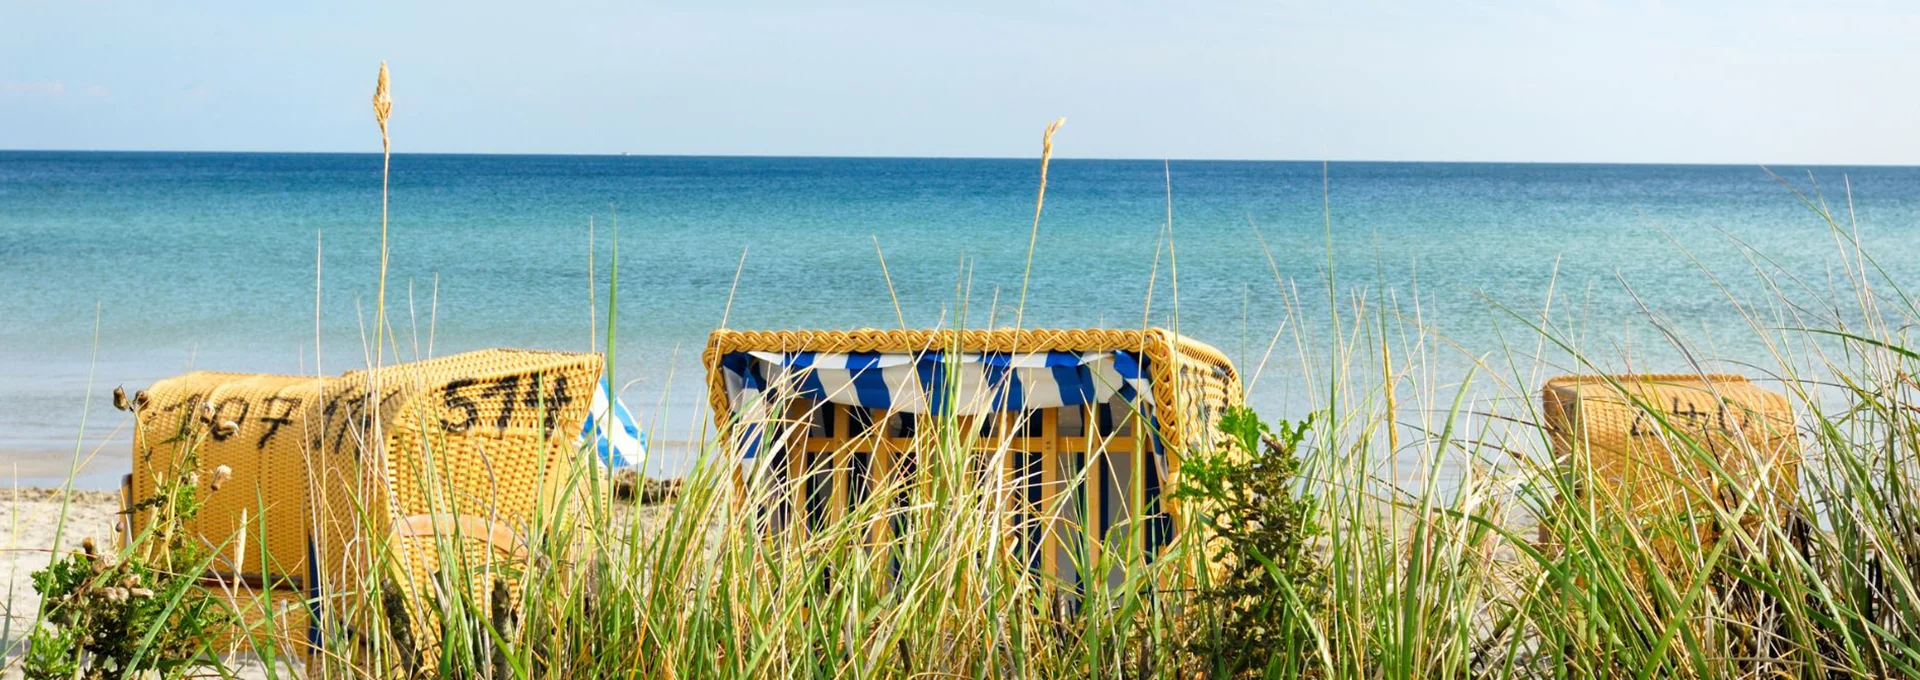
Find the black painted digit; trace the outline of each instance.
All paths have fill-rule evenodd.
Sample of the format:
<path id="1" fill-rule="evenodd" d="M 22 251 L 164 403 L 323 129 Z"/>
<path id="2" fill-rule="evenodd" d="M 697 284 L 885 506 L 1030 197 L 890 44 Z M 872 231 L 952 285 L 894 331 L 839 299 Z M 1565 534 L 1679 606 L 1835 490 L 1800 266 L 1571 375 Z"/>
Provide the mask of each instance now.
<path id="1" fill-rule="evenodd" d="M 559 411 L 569 402 L 565 375 L 555 375 L 537 374 L 530 377 L 531 382 L 522 399 L 522 405 L 529 408 L 537 409 L 541 416 L 542 436 L 548 435 L 557 427 Z"/>
<path id="2" fill-rule="evenodd" d="M 552 429 L 553 418 L 552 405 L 546 398 L 541 389 L 545 380 L 545 374 L 534 374 L 529 377 L 529 383 L 522 399 L 522 405 L 527 408 L 534 409 L 534 413 L 542 417 L 543 437 L 545 432 Z"/>
<path id="3" fill-rule="evenodd" d="M 558 422 L 558 415 L 560 410 L 570 404 L 571 398 L 568 389 L 568 382 L 566 376 L 560 375 L 554 378 L 551 392 L 546 404 L 547 412 L 545 422 L 545 427 L 549 435 L 554 430 Z"/>
<path id="4" fill-rule="evenodd" d="M 355 425 L 363 424 L 367 410 L 366 400 L 368 395 L 356 392 L 347 394 L 342 396 L 346 407 L 341 413 L 341 422 L 333 442 L 332 451 L 337 454 L 340 450 L 349 431 L 353 429 Z M 358 457 L 357 449 L 354 454 Z"/>
<path id="5" fill-rule="evenodd" d="M 334 418 L 342 395 L 336 394 L 333 398 L 327 401 L 321 412 L 321 427 L 312 428 L 309 434 L 309 442 L 312 449 L 317 451 L 325 448 L 325 428 L 335 426 Z"/>
<path id="6" fill-rule="evenodd" d="M 354 415 L 356 411 L 355 405 L 358 401 L 356 397 L 343 396 L 338 403 L 344 403 L 344 408 L 340 410 L 340 416 L 336 426 L 336 430 L 331 448 L 331 452 L 338 453 L 348 430 L 352 428 L 352 424 L 355 419 Z"/>
<path id="7" fill-rule="evenodd" d="M 446 408 L 461 412 L 463 417 L 457 422 L 451 422 L 443 417 L 440 422 L 443 428 L 450 432 L 464 432 L 474 424 L 479 416 L 478 407 L 472 399 L 458 393 L 463 389 L 474 385 L 476 381 L 470 378 L 462 378 L 448 382 L 443 394 L 443 400 Z"/>
<path id="8" fill-rule="evenodd" d="M 543 385 L 545 375 L 539 374 L 529 375 L 529 384 L 522 399 L 522 405 L 528 408 L 539 408 L 545 403 L 540 389 Z"/>
<path id="9" fill-rule="evenodd" d="M 242 396 L 230 396 L 220 401 L 215 405 L 213 419 L 215 427 L 211 429 L 211 436 L 216 441 L 224 441 L 231 438 L 238 430 L 227 431 L 223 433 L 223 428 L 219 427 L 220 423 L 231 421 L 238 425 L 244 423 L 246 417 L 250 411 L 251 403 Z M 231 419 L 226 417 L 228 405 L 239 403 L 239 414 Z"/>
<path id="10" fill-rule="evenodd" d="M 203 399 L 204 393 L 200 392 L 196 392 L 189 395 L 185 398 L 174 402 L 160 409 L 161 413 L 170 413 L 175 412 L 185 407 L 191 412 L 193 408 L 197 407 L 200 401 Z"/>
<path id="11" fill-rule="evenodd" d="M 1731 410 L 1723 403 L 1719 408 L 1719 415 L 1722 430 L 1729 432 L 1737 432 L 1747 430 L 1750 421 L 1746 412 L 1742 410 Z"/>
<path id="12" fill-rule="evenodd" d="M 1690 425 L 1696 426 L 1700 424 L 1700 419 L 1707 414 L 1699 410 L 1698 406 L 1690 401 L 1684 404 L 1686 410 L 1682 410 L 1683 405 L 1681 401 L 1678 397 L 1673 397 L 1673 414 L 1680 416 L 1685 417 Z"/>
<path id="13" fill-rule="evenodd" d="M 481 397 L 486 398 L 498 397 L 500 404 L 500 412 L 495 422 L 497 430 L 503 432 L 510 422 L 511 416 L 515 408 L 515 397 L 519 387 L 519 376 L 515 375 L 502 378 L 481 392 Z"/>
<path id="14" fill-rule="evenodd" d="M 298 397 L 290 397 L 274 395 L 263 400 L 262 404 L 266 411 L 266 415 L 260 421 L 267 424 L 267 429 L 258 441 L 255 447 L 262 450 L 276 434 L 281 427 L 293 424 L 292 414 L 302 403 L 302 399 Z M 273 408 L 275 404 L 286 404 L 278 416 L 274 415 Z"/>

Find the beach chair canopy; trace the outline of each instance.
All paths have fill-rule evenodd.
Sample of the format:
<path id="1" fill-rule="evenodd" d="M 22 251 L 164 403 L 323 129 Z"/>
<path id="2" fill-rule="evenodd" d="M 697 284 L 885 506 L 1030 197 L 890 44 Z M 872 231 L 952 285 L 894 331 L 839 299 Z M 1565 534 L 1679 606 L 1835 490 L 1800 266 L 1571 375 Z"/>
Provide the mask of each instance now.
<path id="1" fill-rule="evenodd" d="M 975 415 L 1105 403 L 1116 396 L 1131 402 L 1150 403 L 1151 395 L 1139 358 L 1129 351 L 1056 351 L 1021 353 L 950 353 L 935 351 L 912 353 L 749 352 L 731 353 L 721 360 L 730 402 L 745 409 L 765 400 L 770 389 L 787 398 L 797 398 L 905 413 L 941 415 Z"/>
<path id="2" fill-rule="evenodd" d="M 736 417 L 749 426 L 736 431 L 738 448 L 744 459 L 755 458 L 775 403 L 796 398 L 901 413 L 941 416 L 966 416 L 1107 403 L 1116 397 L 1143 407 L 1151 402 L 1151 391 L 1139 357 L 1128 351 L 1055 351 L 1020 353 L 982 352 L 735 352 L 720 359 L 729 403 L 736 405 Z"/>

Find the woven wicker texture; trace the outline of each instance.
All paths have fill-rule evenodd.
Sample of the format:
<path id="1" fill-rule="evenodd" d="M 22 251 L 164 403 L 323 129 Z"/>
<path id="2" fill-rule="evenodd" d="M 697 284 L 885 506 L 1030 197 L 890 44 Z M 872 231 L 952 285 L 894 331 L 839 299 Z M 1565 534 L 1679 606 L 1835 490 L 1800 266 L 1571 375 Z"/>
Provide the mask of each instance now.
<path id="1" fill-rule="evenodd" d="M 324 380 L 312 377 L 197 372 L 157 382 L 146 391 L 146 402 L 138 409 L 130 493 L 133 502 L 153 496 L 160 481 L 189 470 L 173 471 L 181 458 L 191 452 L 197 455 L 198 495 L 204 505 L 198 516 L 184 527 L 212 546 L 225 546 L 215 563 L 215 572 L 260 579 L 277 586 L 300 588 L 307 578 L 306 556 L 309 533 L 305 449 L 306 411 L 318 402 Z M 149 524 L 150 510 L 132 515 L 129 526 L 136 535 Z M 212 488 L 219 466 L 226 466 L 232 474 L 216 491 Z M 245 541 L 237 540 L 243 514 L 247 522 Z M 245 552 L 236 564 L 236 553 L 244 544 Z"/>
<path id="2" fill-rule="evenodd" d="M 1147 358 L 1155 404 L 1177 406 L 1159 410 L 1162 432 L 1168 441 L 1196 445 L 1218 436 L 1213 419 L 1228 406 L 1243 403 L 1239 374 L 1225 355 L 1209 345 L 1160 328 L 1140 330 L 1095 329 L 895 330 L 863 329 L 858 330 L 714 331 L 702 356 L 706 366 L 710 401 L 718 425 L 724 429 L 733 411 L 719 361 L 727 354 L 751 351 L 788 352 L 809 351 L 831 353 L 856 352 L 909 353 L 958 349 L 963 352 L 1131 351 Z"/>
<path id="3" fill-rule="evenodd" d="M 381 580 L 415 595 L 430 590 L 443 560 L 462 559 L 467 570 L 479 570 L 513 557 L 533 526 L 562 506 L 586 500 L 587 484 L 573 484 L 581 456 L 575 444 L 603 364 L 599 355 L 495 349 L 347 374 L 329 383 L 323 398 L 325 425 L 313 443 L 318 455 L 313 480 L 320 572 L 331 596 Z M 390 572 L 374 573 L 382 548 L 395 568 Z M 490 584 L 474 582 L 470 589 L 476 599 L 489 596 Z M 431 631 L 417 611 L 413 619 L 417 635 Z M 442 552 L 444 547 L 465 553 L 459 558 Z"/>
<path id="4" fill-rule="evenodd" d="M 1549 381 L 1542 391 L 1542 404 L 1557 463 L 1574 478 L 1580 495 L 1596 494 L 1657 535 L 1711 541 L 1717 533 L 1717 516 L 1737 513 L 1743 495 L 1734 485 L 1753 488 L 1759 498 L 1738 521 L 1750 525 L 1765 513 L 1782 514 L 1791 504 L 1797 488 L 1800 453 L 1791 407 L 1785 396 L 1761 388 L 1736 375 L 1651 375 L 1561 377 Z M 1583 465 L 1591 470 L 1591 487 L 1584 487 Z M 1693 453 L 1695 449 L 1710 452 L 1712 463 Z"/>

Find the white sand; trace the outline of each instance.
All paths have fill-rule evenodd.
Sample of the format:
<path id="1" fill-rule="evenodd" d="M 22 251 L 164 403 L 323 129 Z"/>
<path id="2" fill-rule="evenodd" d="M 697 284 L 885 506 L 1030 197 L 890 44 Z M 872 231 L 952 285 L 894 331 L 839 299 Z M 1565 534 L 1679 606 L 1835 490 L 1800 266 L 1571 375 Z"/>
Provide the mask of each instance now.
<path id="1" fill-rule="evenodd" d="M 75 491 L 67 504 L 57 491 L 27 488 L 16 492 L 11 489 L 0 491 L 0 504 L 6 509 L 0 517 L 6 523 L 0 530 L 0 569 L 8 580 L 8 602 L 5 613 L 6 642 L 9 651 L 34 622 L 40 599 L 32 587 L 31 573 L 47 567 L 53 554 L 56 533 L 61 533 L 61 548 L 68 550 L 78 549 L 85 538 L 92 538 L 102 547 L 111 548 L 116 531 L 118 496 L 112 492 Z M 65 521 L 62 529 L 63 504 Z"/>
<path id="2" fill-rule="evenodd" d="M 119 497 L 115 492 L 77 491 L 66 497 L 52 489 L 22 488 L 17 493 L 12 489 L 0 490 L 0 507 L 4 507 L 4 534 L 0 534 L 0 568 L 8 579 L 8 603 L 4 614 L 6 666 L 0 677 L 5 680 L 21 677 L 17 664 L 19 647 L 35 620 L 40 598 L 33 588 L 31 573 L 46 567 L 54 554 L 55 532 L 61 533 L 60 545 L 64 551 L 78 550 L 85 538 L 93 538 L 102 549 L 111 549 L 118 531 Z M 260 665 L 246 659 L 234 659 L 230 671 L 240 678 L 269 678 Z M 279 677 L 294 677 L 284 670 Z"/>

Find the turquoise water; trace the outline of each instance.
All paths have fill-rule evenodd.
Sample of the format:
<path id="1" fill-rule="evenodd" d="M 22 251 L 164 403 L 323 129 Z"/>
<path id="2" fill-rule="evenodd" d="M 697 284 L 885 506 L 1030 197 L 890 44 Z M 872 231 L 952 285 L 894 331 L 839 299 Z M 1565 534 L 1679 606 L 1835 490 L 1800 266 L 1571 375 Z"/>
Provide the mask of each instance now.
<path id="1" fill-rule="evenodd" d="M 1458 376 L 1469 354 L 1498 353 L 1525 330 L 1494 303 L 1537 311 L 1551 283 L 1586 324 L 1590 349 L 1629 339 L 1649 368 L 1673 368 L 1679 357 L 1646 331 L 1641 302 L 1721 360 L 1760 360 L 1763 351 L 1701 267 L 1758 294 L 1742 240 L 1784 272 L 1824 282 L 1842 265 L 1827 229 L 1760 167 L 1247 162 L 1058 160 L 1053 164 L 1025 314 L 1027 326 L 1140 326 L 1158 253 L 1153 321 L 1171 323 L 1171 266 L 1160 247 L 1171 189 L 1181 331 L 1218 345 L 1251 370 L 1286 309 L 1253 229 L 1261 230 L 1287 288 L 1306 302 L 1302 323 L 1326 323 L 1325 267 L 1331 260 L 1342 297 L 1391 295 L 1411 315 L 1417 286 L 1420 317 L 1460 346 L 1436 354 L 1436 375 Z M 698 355 L 707 332 L 723 320 L 737 328 L 897 326 L 898 322 L 874 248 L 877 237 L 909 325 L 962 324 L 959 289 L 971 283 L 964 324 L 1010 323 L 1024 268 L 1038 167 L 1035 160 L 470 156 L 394 157 L 388 302 L 405 357 L 494 346 L 588 349 L 595 340 L 589 290 L 602 308 L 615 222 L 621 254 L 616 381 L 661 442 L 681 441 L 704 415 Z M 0 462 L 27 478 L 63 474 L 77 440 L 101 453 L 87 468 L 100 479 L 125 466 L 124 416 L 105 407 L 105 392 L 192 369 L 335 373 L 364 364 L 379 260 L 380 157 L 369 155 L 0 152 Z M 1829 198 L 1844 206 L 1844 180 L 1855 195 L 1860 234 L 1898 282 L 1920 282 L 1920 168 L 1811 168 Z M 1305 388 L 1285 343 L 1250 396 L 1272 414 L 1294 416 Z M 1774 168 L 1806 188 L 1809 168 Z M 589 279 L 589 220 L 593 220 L 598 261 Z M 679 466 L 673 445 L 655 467 Z M 727 298 L 746 250 L 730 311 Z M 320 260 L 316 327 L 316 249 Z"/>

